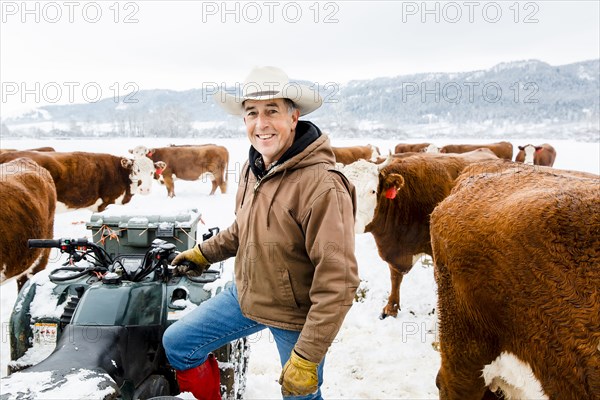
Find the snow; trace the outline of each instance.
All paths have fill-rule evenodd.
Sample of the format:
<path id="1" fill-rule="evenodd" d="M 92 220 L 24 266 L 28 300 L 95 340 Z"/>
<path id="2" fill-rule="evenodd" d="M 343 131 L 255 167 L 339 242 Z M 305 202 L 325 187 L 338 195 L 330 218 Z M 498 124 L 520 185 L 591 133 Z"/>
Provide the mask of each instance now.
<path id="1" fill-rule="evenodd" d="M 327 356 L 322 392 L 325 398 L 348 399 L 433 399 L 439 396 L 434 382 L 440 363 L 437 341 L 436 287 L 433 276 L 433 269 L 428 258 L 420 260 L 405 277 L 401 289 L 401 310 L 396 318 L 378 319 L 386 302 L 390 287 L 388 266 L 379 258 L 373 237 L 369 233 L 356 236 L 356 252 L 361 280 L 359 299 L 351 309 Z M 171 139 L 49 140 L 2 140 L 2 148 L 30 148 L 50 145 L 61 151 L 83 151 L 104 152 L 128 157 L 128 150 L 138 144 L 153 147 L 175 144 L 197 144 L 211 142 L 226 146 L 230 153 L 229 178 L 229 193 L 208 196 L 211 186 L 207 179 L 196 182 L 175 181 L 177 197 L 168 199 L 165 187 L 154 181 L 152 193 L 147 196 L 135 195 L 129 205 L 121 206 L 112 205 L 106 210 L 117 215 L 125 212 L 127 208 L 166 215 L 176 214 L 180 210 L 198 209 L 205 224 L 198 227 L 198 235 L 215 226 L 226 228 L 232 221 L 236 184 L 241 176 L 240 171 L 248 152 L 248 143 L 244 136 L 237 139 Z M 250 336 L 251 350 L 246 395 L 246 399 L 280 399 L 280 388 L 277 382 L 281 369 L 275 344 L 268 330 Z M 528 139 L 523 143 L 512 140 L 513 145 L 551 143 L 557 150 L 556 168 L 580 170 L 600 174 L 600 144 L 546 138 Z M 9 280 L 0 287 L 2 333 L 0 375 L 5 376 L 10 357 L 8 322 L 16 297 L 16 285 L 14 280 Z M 87 209 L 56 214 L 54 237 L 92 237 L 85 224 L 93 213 Z M 332 139 L 334 146 L 346 146 L 369 143 L 378 146 L 384 155 L 399 142 L 412 142 L 395 139 L 376 139 L 363 137 L 359 139 Z M 61 398 L 79 399 L 96 390 L 94 381 L 83 380 L 71 387 L 69 393 L 63 393 Z M 43 290 L 49 294 L 33 305 L 32 313 L 39 316 L 49 312 L 46 307 L 53 310 L 50 285 Z M 212 284 L 211 290 L 217 291 L 232 274 L 233 260 L 229 260 L 224 265 L 223 278 Z M 438 146 L 451 143 L 489 143 L 497 140 L 457 138 L 434 142 Z M 44 279 L 48 270 L 58 267 L 63 260 L 55 251 L 45 272 L 35 278 Z M 25 390 L 35 384 L 29 381 L 20 383 Z M 191 400 L 189 393 L 178 396 Z"/>

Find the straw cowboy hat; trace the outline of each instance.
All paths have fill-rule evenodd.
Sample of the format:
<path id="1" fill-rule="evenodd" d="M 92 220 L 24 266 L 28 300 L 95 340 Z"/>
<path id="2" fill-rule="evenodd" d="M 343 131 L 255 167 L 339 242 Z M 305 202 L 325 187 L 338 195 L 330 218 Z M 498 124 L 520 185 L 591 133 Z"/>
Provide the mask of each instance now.
<path id="1" fill-rule="evenodd" d="M 282 70 L 276 67 L 265 66 L 267 67 L 255 67 L 247 77 L 241 88 L 241 93 L 233 94 L 229 94 L 222 90 L 218 91 L 214 96 L 218 104 L 229 113 L 235 115 L 242 115 L 243 111 L 243 102 L 246 100 L 265 100 L 282 98 L 286 98 L 292 100 L 300 111 L 300 115 L 305 115 L 315 110 L 320 107 L 322 103 L 322 99 L 318 92 L 307 86 L 296 82 L 290 82 L 288 75 Z"/>

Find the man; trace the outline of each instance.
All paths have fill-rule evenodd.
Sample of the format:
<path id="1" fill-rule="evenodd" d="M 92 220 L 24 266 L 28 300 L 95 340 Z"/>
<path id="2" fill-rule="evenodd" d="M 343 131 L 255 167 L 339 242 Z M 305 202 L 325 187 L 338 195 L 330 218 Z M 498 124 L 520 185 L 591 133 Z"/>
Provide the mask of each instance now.
<path id="1" fill-rule="evenodd" d="M 201 267 L 235 256 L 235 284 L 206 302 L 167 329 L 163 341 L 171 365 L 176 369 L 180 390 L 192 392 L 199 399 L 220 399 L 218 365 L 210 352 L 235 339 L 250 335 L 268 327 L 273 334 L 283 367 L 279 381 L 284 398 L 305 399 L 320 399 L 325 355 L 337 333 L 352 303 L 359 281 L 354 250 L 354 229 L 355 195 L 354 188 L 335 168 L 335 158 L 328 138 L 311 122 L 299 121 L 299 116 L 315 111 L 322 103 L 321 97 L 307 86 L 291 83 L 283 71 L 272 66 L 253 69 L 244 84 L 241 97 L 219 92 L 214 97 L 227 112 L 243 116 L 250 144 L 249 159 L 243 168 L 236 198 L 236 218 L 231 226 L 214 237 L 177 256 L 172 264 L 179 265 L 186 259 Z"/>

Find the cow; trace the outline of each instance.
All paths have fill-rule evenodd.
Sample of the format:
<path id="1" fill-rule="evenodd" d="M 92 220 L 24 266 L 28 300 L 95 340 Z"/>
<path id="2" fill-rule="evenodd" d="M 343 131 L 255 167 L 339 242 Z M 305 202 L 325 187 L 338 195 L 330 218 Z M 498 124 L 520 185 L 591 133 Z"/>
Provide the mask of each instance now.
<path id="1" fill-rule="evenodd" d="M 49 152 L 53 152 L 56 150 L 52 147 L 46 146 L 47 147 L 42 147 L 24 150 L 22 151 L 32 151 Z M 16 149 L 0 149 L 0 154 L 2 154 L 15 151 L 20 151 Z"/>
<path id="2" fill-rule="evenodd" d="M 442 399 L 479 400 L 497 390 L 521 399 L 600 399 L 600 259 L 600 176 L 506 162 L 504 168 L 466 167 L 450 195 L 436 207 L 431 216 L 431 239 L 438 294 L 439 335 L 441 364 L 436 381 Z M 501 373 L 500 366 L 512 363 L 511 370 Z M 517 381 L 509 381 L 516 374 Z"/>
<path id="3" fill-rule="evenodd" d="M 129 159 L 108 154 L 80 152 L 53 152 L 17 151 L 0 155 L 0 163 L 4 163 L 20 157 L 28 157 L 49 171 L 55 183 L 58 201 L 62 203 L 68 208 L 90 208 L 95 211 L 103 211 L 110 204 L 116 203 L 127 204 L 135 193 L 146 195 L 150 193 L 155 169 L 166 166 L 163 162 L 153 164 L 149 159 Z"/>
<path id="4" fill-rule="evenodd" d="M 159 180 L 166 185 L 168 196 L 175 197 L 174 184 L 174 178 L 190 181 L 195 181 L 205 174 L 207 174 L 211 180 L 212 184 L 210 195 L 214 195 L 218 186 L 222 194 L 226 193 L 227 185 L 229 154 L 226 148 L 222 146 L 207 144 L 209 145 L 187 146 L 173 146 L 150 149 L 141 145 L 129 150 L 137 160 L 146 157 L 156 161 L 159 160 L 166 162 L 166 167 L 161 172 Z"/>
<path id="5" fill-rule="evenodd" d="M 447 145 L 442 147 L 439 151 L 441 153 L 455 153 L 459 154 L 475 150 L 479 148 L 487 148 L 491 150 L 500 158 L 508 160 L 512 160 L 513 156 L 513 146 L 510 142 L 502 141 L 502 142 L 487 144 L 480 144 L 473 145 L 467 144 Z"/>
<path id="6" fill-rule="evenodd" d="M 413 152 L 417 153 L 419 152 L 434 153 L 440 152 L 439 151 L 438 147 L 433 144 L 429 143 L 408 144 L 404 143 L 400 143 L 395 146 L 394 151 L 395 154 L 404 153 L 409 153 Z"/>
<path id="7" fill-rule="evenodd" d="M 357 208 L 355 226 L 355 233 L 371 232 L 374 236 L 380 257 L 390 265 L 391 289 L 387 304 L 382 311 L 381 318 L 396 316 L 400 308 L 400 287 L 403 276 L 409 272 L 420 254 L 432 254 L 429 236 L 429 215 L 435 206 L 449 194 L 455 180 L 466 166 L 472 163 L 498 159 L 490 150 L 479 150 L 463 154 L 454 154 L 414 153 L 389 157 L 384 163 L 379 165 L 362 160 L 342 168 L 341 172 L 355 185 L 357 194 Z"/>
<path id="8" fill-rule="evenodd" d="M 48 261 L 50 249 L 41 249 L 29 250 L 27 244 L 28 240 L 33 238 L 48 239 L 52 238 L 57 195 L 53 180 L 49 172 L 28 158 L 19 158 L 4 164 L 0 165 L 0 222 L 0 282 L 15 277 L 17 281 L 17 289 L 21 289 L 29 277 L 45 268 Z"/>
<path id="9" fill-rule="evenodd" d="M 342 163 L 340 164 L 346 165 L 350 164 L 360 159 L 369 160 L 373 160 L 380 155 L 379 149 L 375 146 L 369 144 L 365 146 L 337 147 L 332 147 L 337 163 Z"/>
<path id="10" fill-rule="evenodd" d="M 518 146 L 519 151 L 515 158 L 515 162 L 519 162 L 531 165 L 539 165 L 552 167 L 556 157 L 556 151 L 552 145 L 545 143 L 539 146 L 535 146 L 530 144 L 523 146 Z"/>

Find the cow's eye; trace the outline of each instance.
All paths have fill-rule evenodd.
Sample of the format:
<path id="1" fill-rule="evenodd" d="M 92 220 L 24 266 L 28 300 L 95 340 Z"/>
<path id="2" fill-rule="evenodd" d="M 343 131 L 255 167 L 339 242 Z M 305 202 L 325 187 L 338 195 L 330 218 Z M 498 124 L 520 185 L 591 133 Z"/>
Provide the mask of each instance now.
<path id="1" fill-rule="evenodd" d="M 142 185 L 142 181 L 140 180 L 138 180 L 138 186 L 141 186 Z"/>

